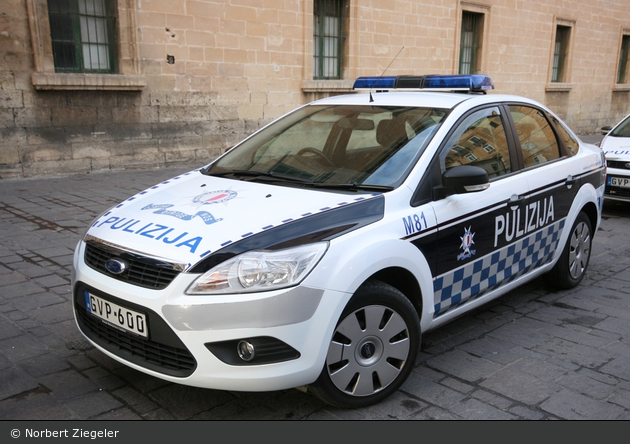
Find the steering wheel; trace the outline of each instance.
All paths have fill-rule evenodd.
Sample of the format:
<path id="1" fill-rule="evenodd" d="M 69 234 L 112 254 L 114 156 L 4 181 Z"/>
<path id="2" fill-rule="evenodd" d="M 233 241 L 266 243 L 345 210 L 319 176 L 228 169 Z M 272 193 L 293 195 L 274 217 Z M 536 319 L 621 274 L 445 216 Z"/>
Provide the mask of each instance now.
<path id="1" fill-rule="evenodd" d="M 311 153 L 314 154 L 322 160 L 324 161 L 327 166 L 333 166 L 333 164 L 331 160 L 321 151 L 311 147 L 305 147 L 298 152 L 297 155 L 303 155 L 307 153 Z"/>

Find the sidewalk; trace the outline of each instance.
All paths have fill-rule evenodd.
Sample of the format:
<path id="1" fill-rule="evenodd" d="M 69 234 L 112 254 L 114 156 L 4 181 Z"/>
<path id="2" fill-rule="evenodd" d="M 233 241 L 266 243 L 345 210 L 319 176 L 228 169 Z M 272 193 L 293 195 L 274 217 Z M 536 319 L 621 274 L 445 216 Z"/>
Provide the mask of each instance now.
<path id="1" fill-rule="evenodd" d="M 53 178 L 0 181 L 0 402 L 0 420 L 232 419 L 251 420 L 320 419 L 510 419 L 629 420 L 630 412 L 630 204 L 606 202 L 603 223 L 594 240 L 591 262 L 586 278 L 575 290 L 553 292 L 540 281 L 535 281 L 423 337 L 422 351 L 411 377 L 396 394 L 377 406 L 358 410 L 337 410 L 298 390 L 263 393 L 241 393 L 200 389 L 167 383 L 118 364 L 90 346 L 74 325 L 70 298 L 70 278 L 73 249 L 87 226 L 101 211 L 154 184 L 193 168 L 102 173 Z"/>

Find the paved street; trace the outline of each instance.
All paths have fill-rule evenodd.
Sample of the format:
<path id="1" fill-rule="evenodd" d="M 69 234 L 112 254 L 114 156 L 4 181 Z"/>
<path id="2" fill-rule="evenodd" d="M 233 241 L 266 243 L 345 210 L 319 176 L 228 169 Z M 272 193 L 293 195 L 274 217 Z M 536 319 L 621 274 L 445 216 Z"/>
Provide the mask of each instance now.
<path id="1" fill-rule="evenodd" d="M 421 353 L 411 377 L 395 395 L 378 405 L 358 410 L 333 409 L 300 390 L 259 393 L 226 392 L 193 388 L 168 383 L 124 367 L 92 348 L 77 330 L 72 315 L 70 285 L 72 252 L 85 227 L 103 210 L 141 190 L 191 168 L 162 170 L 98 173 L 65 177 L 0 181 L 0 420 L 160 420 L 164 419 L 285 420 L 441 419 L 504 420 L 513 419 L 630 420 L 630 204 L 605 203 L 603 224 L 595 237 L 588 275 L 578 288 L 555 293 L 539 279 L 468 315 L 424 336 Z"/>

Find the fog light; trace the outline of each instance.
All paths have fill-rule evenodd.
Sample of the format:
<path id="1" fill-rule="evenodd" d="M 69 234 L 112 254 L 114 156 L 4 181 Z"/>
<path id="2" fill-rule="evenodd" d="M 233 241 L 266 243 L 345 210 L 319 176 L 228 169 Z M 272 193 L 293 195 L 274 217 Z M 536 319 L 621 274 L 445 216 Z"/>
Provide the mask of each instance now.
<path id="1" fill-rule="evenodd" d="M 237 352 L 240 358 L 244 361 L 249 362 L 254 358 L 255 354 L 255 348 L 253 344 L 247 341 L 243 340 L 237 344 Z"/>
<path id="2" fill-rule="evenodd" d="M 217 358 L 228 365 L 243 366 L 261 365 L 273 363 L 278 363 L 297 359 L 301 356 L 299 352 L 277 338 L 262 336 L 257 337 L 242 338 L 205 344 L 206 348 Z"/>

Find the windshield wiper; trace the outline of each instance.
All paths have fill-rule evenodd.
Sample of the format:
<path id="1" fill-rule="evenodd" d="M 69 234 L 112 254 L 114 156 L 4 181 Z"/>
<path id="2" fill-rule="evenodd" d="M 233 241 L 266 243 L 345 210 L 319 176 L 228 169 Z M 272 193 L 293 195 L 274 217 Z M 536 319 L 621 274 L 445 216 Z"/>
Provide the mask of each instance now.
<path id="1" fill-rule="evenodd" d="M 275 173 L 271 171 L 264 172 L 260 171 L 246 170 L 229 170 L 231 171 L 211 172 L 206 172 L 207 175 L 219 177 L 228 176 L 247 176 L 259 178 L 263 178 L 267 180 L 290 182 L 311 184 L 313 180 L 306 179 Z"/>
<path id="2" fill-rule="evenodd" d="M 310 185 L 314 187 L 321 188 L 339 189 L 348 190 L 382 191 L 381 192 L 391 191 L 395 188 L 391 186 L 363 184 L 355 183 L 350 183 L 311 183 Z"/>
<path id="3" fill-rule="evenodd" d="M 315 182 L 311 179 L 302 178 L 275 173 L 271 171 L 266 172 L 249 170 L 234 170 L 215 172 L 208 172 L 207 170 L 203 173 L 215 177 L 232 176 L 248 176 L 257 178 L 261 178 L 267 181 L 276 181 L 296 183 L 315 188 L 337 189 L 348 190 L 377 191 L 384 192 L 393 190 L 395 187 L 380 185 L 360 184 L 355 182 L 343 183 L 329 183 Z"/>
<path id="4" fill-rule="evenodd" d="M 219 177 L 231 175 L 238 176 L 252 176 L 257 177 L 266 174 L 263 172 L 248 170 L 232 170 L 215 172 L 211 172 L 206 169 L 205 174 L 212 176 L 216 176 Z"/>

